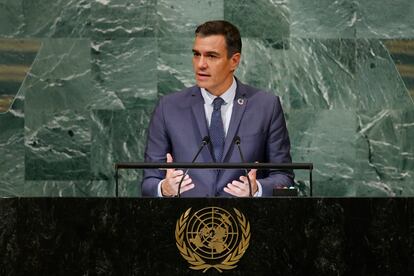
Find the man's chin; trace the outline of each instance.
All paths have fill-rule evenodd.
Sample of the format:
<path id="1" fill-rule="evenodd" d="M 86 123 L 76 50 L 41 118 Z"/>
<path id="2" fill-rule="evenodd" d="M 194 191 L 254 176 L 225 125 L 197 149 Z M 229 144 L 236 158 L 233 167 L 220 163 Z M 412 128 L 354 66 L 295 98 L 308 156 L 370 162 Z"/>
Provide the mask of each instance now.
<path id="1" fill-rule="evenodd" d="M 208 90 L 208 83 L 205 81 L 196 80 L 197 87 L 198 85 L 200 88 L 204 88 L 204 89 Z"/>

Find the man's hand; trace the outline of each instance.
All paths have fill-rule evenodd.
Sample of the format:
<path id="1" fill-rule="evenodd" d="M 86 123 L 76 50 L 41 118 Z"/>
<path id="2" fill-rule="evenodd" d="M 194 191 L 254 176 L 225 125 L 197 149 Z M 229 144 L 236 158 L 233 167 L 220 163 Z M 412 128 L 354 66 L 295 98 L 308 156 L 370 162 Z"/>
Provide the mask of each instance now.
<path id="1" fill-rule="evenodd" d="M 248 180 L 246 176 L 240 176 L 239 181 L 235 180 L 230 183 L 229 182 L 225 188 L 224 186 L 224 191 L 234 196 L 239 197 L 248 197 L 249 195 L 249 185 Z M 254 196 L 258 190 L 258 187 L 256 181 L 256 175 L 257 169 L 252 169 L 248 174 L 249 177 L 251 182 L 252 191 L 252 195 Z"/>
<path id="2" fill-rule="evenodd" d="M 176 196 L 178 192 L 178 186 L 184 173 L 182 170 L 171 169 L 167 169 L 166 176 L 164 180 L 162 181 L 161 186 L 161 192 L 164 197 L 169 197 Z M 186 175 L 181 185 L 180 193 L 182 193 L 189 190 L 194 188 L 196 186 L 192 183 L 192 179 L 188 176 L 190 175 Z M 173 161 L 172 155 L 169 152 L 166 156 L 167 160 L 167 163 L 172 163 Z"/>

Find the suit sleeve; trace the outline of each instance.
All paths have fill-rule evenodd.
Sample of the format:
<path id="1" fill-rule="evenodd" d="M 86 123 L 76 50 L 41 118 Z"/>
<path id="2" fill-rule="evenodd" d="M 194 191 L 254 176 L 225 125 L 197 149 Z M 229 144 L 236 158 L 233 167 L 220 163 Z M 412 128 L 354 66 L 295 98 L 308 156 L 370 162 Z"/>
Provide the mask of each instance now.
<path id="1" fill-rule="evenodd" d="M 267 140 L 266 141 L 266 159 L 272 163 L 291 163 L 292 161 L 290 153 L 290 142 L 282 107 L 278 96 L 274 102 L 272 115 L 269 127 Z M 268 176 L 259 180 L 262 186 L 263 192 L 263 196 L 272 196 L 273 189 L 279 187 L 279 188 L 292 186 L 294 183 L 294 174 L 292 170 L 286 170 L 284 171 L 271 171 Z"/>
<path id="2" fill-rule="evenodd" d="M 147 142 L 145 152 L 145 162 L 166 162 L 166 154 L 170 152 L 170 148 L 171 149 L 166 127 L 164 113 L 164 101 L 162 97 L 154 111 L 149 125 L 148 132 Z M 141 188 L 142 196 L 153 197 L 158 197 L 158 185 L 161 180 L 165 178 L 165 172 L 157 169 L 145 169 Z"/>

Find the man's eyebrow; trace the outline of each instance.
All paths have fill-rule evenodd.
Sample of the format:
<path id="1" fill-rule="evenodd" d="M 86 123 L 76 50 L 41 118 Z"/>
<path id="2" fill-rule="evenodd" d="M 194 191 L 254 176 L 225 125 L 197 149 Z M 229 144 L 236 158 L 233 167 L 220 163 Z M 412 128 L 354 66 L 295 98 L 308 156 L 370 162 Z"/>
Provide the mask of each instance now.
<path id="1" fill-rule="evenodd" d="M 213 51 L 209 51 L 205 53 L 208 55 L 212 55 L 219 56 L 220 54 L 220 53 Z"/>
<path id="2" fill-rule="evenodd" d="M 204 54 L 209 55 L 221 56 L 220 55 L 220 53 L 213 51 L 209 51 Z M 200 53 L 198 50 L 192 49 L 192 52 L 195 53 Z"/>

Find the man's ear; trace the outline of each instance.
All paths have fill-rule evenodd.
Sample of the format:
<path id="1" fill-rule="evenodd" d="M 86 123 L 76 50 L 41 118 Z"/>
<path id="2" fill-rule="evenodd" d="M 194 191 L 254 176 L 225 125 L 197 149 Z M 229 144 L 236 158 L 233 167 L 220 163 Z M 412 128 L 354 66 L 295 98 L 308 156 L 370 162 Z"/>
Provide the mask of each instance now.
<path id="1" fill-rule="evenodd" d="M 241 54 L 240 53 L 236 53 L 230 58 L 231 60 L 231 68 L 234 72 L 236 70 L 240 62 L 241 56 Z"/>

